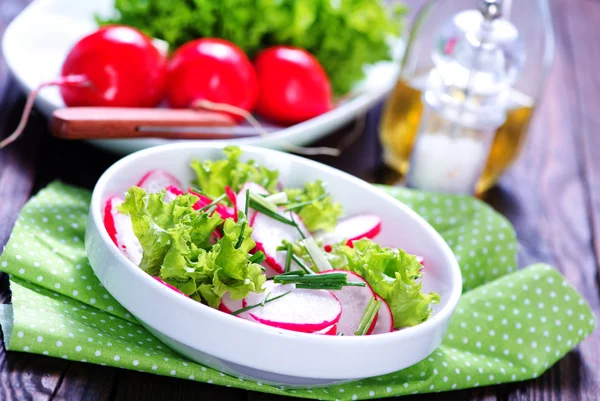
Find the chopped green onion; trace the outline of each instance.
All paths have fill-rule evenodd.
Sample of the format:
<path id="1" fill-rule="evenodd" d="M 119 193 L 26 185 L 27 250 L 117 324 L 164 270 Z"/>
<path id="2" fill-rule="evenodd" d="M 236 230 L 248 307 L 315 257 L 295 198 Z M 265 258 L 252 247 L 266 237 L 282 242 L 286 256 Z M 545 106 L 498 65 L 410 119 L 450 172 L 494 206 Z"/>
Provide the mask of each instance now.
<path id="1" fill-rule="evenodd" d="M 258 251 L 248 259 L 252 263 L 262 263 L 266 258 L 265 254 L 261 251 Z"/>
<path id="2" fill-rule="evenodd" d="M 295 226 L 296 224 L 292 222 L 285 217 L 276 212 L 275 212 L 252 199 L 250 201 L 250 206 L 257 211 L 264 214 L 269 217 L 288 225 Z"/>
<path id="3" fill-rule="evenodd" d="M 292 213 L 290 210 L 290 220 L 293 224 L 299 233 L 302 238 L 305 239 L 306 239 L 306 237 L 298 225 L 295 221 Z"/>
<path id="4" fill-rule="evenodd" d="M 372 298 L 369 302 L 362 317 L 358 327 L 354 334 L 358 336 L 366 335 L 377 314 L 382 302 Z"/>
<path id="5" fill-rule="evenodd" d="M 335 335 L 340 336 L 342 336 L 345 335 L 341 332 L 339 332 Z"/>
<path id="6" fill-rule="evenodd" d="M 248 214 L 250 198 L 250 189 L 246 189 L 246 193 L 245 204 L 244 213 L 247 219 Z"/>
<path id="7" fill-rule="evenodd" d="M 365 286 L 365 283 L 347 282 L 347 273 L 333 273 L 318 275 L 314 274 L 302 275 L 292 275 L 288 274 L 275 275 L 274 280 L 275 283 L 286 284 L 295 284 L 296 288 L 313 289 L 341 290 L 343 286 Z"/>
<path id="8" fill-rule="evenodd" d="M 320 248 L 313 237 L 309 237 L 302 241 L 307 251 L 314 263 L 314 265 L 318 271 L 325 271 L 332 270 L 333 268 L 323 251 Z"/>
<path id="9" fill-rule="evenodd" d="M 307 201 L 290 205 L 285 209 L 286 212 L 291 211 L 302 208 L 309 205 L 313 203 L 321 200 L 330 194 L 326 193 L 325 193 L 314 199 Z"/>
<path id="10" fill-rule="evenodd" d="M 298 257 L 294 254 L 292 254 L 292 258 L 301 268 L 303 270 L 310 275 L 316 275 L 316 273 L 311 269 Z"/>
<path id="11" fill-rule="evenodd" d="M 214 205 L 209 208 L 209 209 L 204 212 L 209 215 L 210 215 L 216 210 L 217 206 L 215 205 Z"/>
<path id="12" fill-rule="evenodd" d="M 287 245 L 287 250 L 285 266 L 285 272 L 288 273 L 290 272 L 291 262 L 293 253 L 292 249 L 292 245 L 293 244 L 289 243 Z"/>
<path id="13" fill-rule="evenodd" d="M 288 202 L 288 197 L 286 193 L 284 192 L 280 192 L 275 194 L 267 196 L 268 197 L 264 198 L 267 202 L 270 202 L 276 205 L 283 204 Z"/>
<path id="14" fill-rule="evenodd" d="M 277 206 L 267 200 L 259 195 L 253 192 L 250 192 L 250 196 L 251 203 L 258 204 L 259 204 L 264 208 L 268 209 L 275 213 L 279 212 Z M 251 205 L 253 208 L 255 207 Z"/>
<path id="15" fill-rule="evenodd" d="M 202 190 L 194 187 L 192 187 L 191 190 L 191 192 L 194 192 L 198 194 L 203 195 L 208 197 Z"/>
<path id="16" fill-rule="evenodd" d="M 262 303 L 261 301 L 261 307 L 264 306 L 268 297 L 271 293 L 271 291 L 269 291 L 265 294 L 265 298 L 264 296 Z"/>
<path id="17" fill-rule="evenodd" d="M 212 201 L 212 202 L 198 210 L 198 212 L 201 212 L 212 207 L 217 205 L 220 202 L 225 199 L 226 195 L 227 194 L 222 194 L 222 195 Z"/>
<path id="18" fill-rule="evenodd" d="M 288 291 L 284 293 L 277 296 L 273 298 L 267 299 L 265 298 L 262 302 L 252 305 L 247 306 L 243 308 L 237 310 L 231 313 L 233 315 L 237 315 L 239 314 L 255 308 L 264 306 L 264 304 L 274 301 L 281 298 L 286 295 L 287 295 L 292 292 Z"/>
<path id="19" fill-rule="evenodd" d="M 244 238 L 244 233 L 247 223 L 245 220 L 242 224 L 239 237 L 237 242 L 235 245 L 235 249 L 239 249 L 243 242 Z"/>

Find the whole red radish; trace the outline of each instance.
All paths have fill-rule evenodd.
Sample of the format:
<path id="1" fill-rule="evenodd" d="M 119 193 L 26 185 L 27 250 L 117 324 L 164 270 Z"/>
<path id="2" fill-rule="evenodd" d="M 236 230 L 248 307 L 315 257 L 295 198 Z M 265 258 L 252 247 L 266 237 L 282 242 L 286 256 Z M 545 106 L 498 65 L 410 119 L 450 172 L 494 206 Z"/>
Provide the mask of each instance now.
<path id="1" fill-rule="evenodd" d="M 107 26 L 100 29 L 82 39 L 72 48 L 63 64 L 61 73 L 62 77 L 78 75 L 84 76 L 89 84 L 83 87 L 61 86 L 60 91 L 66 106 L 146 107 L 156 106 L 162 99 L 164 93 L 166 66 L 166 58 L 153 44 L 150 38 L 136 29 L 125 26 Z"/>
<path id="2" fill-rule="evenodd" d="M 258 96 L 258 86 L 254 68 L 242 50 L 232 43 L 225 40 L 212 38 L 203 38 L 186 43 L 175 51 L 167 66 L 167 101 L 170 107 L 177 108 L 197 107 L 198 102 L 202 100 L 229 105 L 249 112 L 253 110 Z M 234 116 L 239 120 L 240 116 Z"/>
<path id="3" fill-rule="evenodd" d="M 124 26 L 114 25 L 101 28 L 81 39 L 69 52 L 63 64 L 60 77 L 54 80 L 42 83 L 29 94 L 19 125 L 12 134 L 0 143 L 0 149 L 18 138 L 24 129 L 38 93 L 42 88 L 50 86 L 59 86 L 65 104 L 70 107 L 83 106 L 126 107 L 148 107 L 155 106 L 162 100 L 166 76 L 166 58 L 153 44 L 150 38 L 134 28 Z"/>
<path id="4" fill-rule="evenodd" d="M 309 53 L 303 49 L 285 46 L 274 46 L 259 53 L 255 60 L 255 67 L 259 85 L 259 97 L 256 110 L 258 114 L 272 121 L 288 125 L 304 121 L 329 111 L 332 107 L 331 98 L 331 87 L 328 77 L 319 62 Z"/>

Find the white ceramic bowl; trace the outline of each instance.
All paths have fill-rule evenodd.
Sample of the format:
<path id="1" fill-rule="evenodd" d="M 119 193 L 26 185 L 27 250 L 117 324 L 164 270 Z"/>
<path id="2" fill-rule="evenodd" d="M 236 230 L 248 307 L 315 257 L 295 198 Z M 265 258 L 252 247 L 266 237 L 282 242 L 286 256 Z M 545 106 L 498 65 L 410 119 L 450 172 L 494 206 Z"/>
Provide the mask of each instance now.
<path id="1" fill-rule="evenodd" d="M 103 225 L 103 203 L 110 196 L 121 195 L 149 169 L 165 169 L 187 184 L 194 178 L 188 164 L 193 159 L 219 159 L 223 157 L 220 144 L 182 143 L 143 150 L 122 159 L 107 170 L 99 180 L 93 193 L 85 243 L 91 266 L 106 289 L 148 329 L 171 348 L 191 359 L 229 374 L 267 383 L 296 386 L 317 386 L 386 374 L 408 367 L 424 359 L 440 345 L 461 294 L 462 282 L 458 264 L 447 244 L 431 226 L 405 205 L 370 184 L 332 168 L 303 158 L 268 149 L 244 147 L 244 159 L 253 159 L 266 167 L 279 169 L 282 183 L 286 186 L 302 186 L 305 181 L 324 179 L 332 196 L 343 204 L 345 213 L 349 215 L 364 212 L 374 212 L 383 217 L 382 231 L 377 240 L 382 244 L 393 245 L 423 256 L 427 262 L 423 290 L 439 292 L 442 302 L 434 307 L 433 317 L 420 325 L 387 334 L 359 337 L 322 336 L 287 331 L 244 320 L 210 308 L 180 295 L 157 282 L 124 257 L 111 240 Z"/>

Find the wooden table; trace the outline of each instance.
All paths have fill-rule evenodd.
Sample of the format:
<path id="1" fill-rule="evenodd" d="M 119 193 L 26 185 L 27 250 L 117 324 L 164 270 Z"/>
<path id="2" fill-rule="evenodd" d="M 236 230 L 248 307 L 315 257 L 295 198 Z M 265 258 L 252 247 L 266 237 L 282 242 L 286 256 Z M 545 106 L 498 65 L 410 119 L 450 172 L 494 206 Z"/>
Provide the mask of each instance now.
<path id="1" fill-rule="evenodd" d="M 485 199 L 513 222 L 518 234 L 521 266 L 541 260 L 555 265 L 587 299 L 600 318 L 600 279 L 598 269 L 600 258 L 600 116 L 600 0 L 553 0 L 552 4 L 557 40 L 557 59 L 550 77 L 544 99 L 533 122 L 529 140 L 520 159 Z M 205 399 L 248 400 L 275 399 L 279 397 L 147 374 L 17 352 L 8 353 L 0 345 L 0 400 L 201 400 Z M 31 195 L 55 179 L 91 189 L 99 176 L 117 157 L 83 143 L 58 141 L 49 136 L 46 119 L 34 115 L 24 138 L 6 150 L 0 150 L 0 244 L 6 244 L 19 210 Z M 406 398 L 414 400 L 600 400 L 600 330 L 596 330 L 590 337 L 539 378 L 522 383 Z M 381 106 L 368 113 L 362 136 L 338 159 L 324 158 L 320 160 L 371 181 L 380 180 L 380 150 L 376 134 Z M 0 138 L 8 135 L 15 127 L 23 106 L 23 95 L 0 58 Z M 27 0 L 0 0 L 0 36 L 10 21 L 27 4 Z M 0 279 L 0 302 L 9 302 L 8 281 L 3 274 Z M 327 139 L 324 143 L 335 144 L 351 130 L 351 125 Z"/>

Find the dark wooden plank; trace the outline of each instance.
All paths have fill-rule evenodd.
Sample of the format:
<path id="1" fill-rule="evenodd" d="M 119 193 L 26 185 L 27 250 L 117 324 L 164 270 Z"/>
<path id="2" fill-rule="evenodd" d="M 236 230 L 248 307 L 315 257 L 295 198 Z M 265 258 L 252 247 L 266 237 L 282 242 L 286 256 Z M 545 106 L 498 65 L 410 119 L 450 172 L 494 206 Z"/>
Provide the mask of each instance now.
<path id="1" fill-rule="evenodd" d="M 554 264 L 586 298 L 598 315 L 600 308 L 598 282 L 598 259 L 592 247 L 593 234 L 590 223 L 593 213 L 598 213 L 598 208 L 588 208 L 588 188 L 583 174 L 582 161 L 585 150 L 581 145 L 580 134 L 584 124 L 580 116 L 581 105 L 579 90 L 575 84 L 581 71 L 596 71 L 591 58 L 587 65 L 578 63 L 576 69 L 572 63 L 573 51 L 580 45 L 576 42 L 586 41 L 583 36 L 571 37 L 567 30 L 570 24 L 580 25 L 594 24 L 594 20 L 584 16 L 580 8 L 574 7 L 572 1 L 553 2 L 553 6 L 557 43 L 557 57 L 547 88 L 544 101 L 532 126 L 529 141 L 518 163 L 502 180 L 500 189 L 492 192 L 489 198 L 512 222 L 516 229 L 521 247 L 521 264 L 544 261 Z M 575 350 L 566 356 L 543 376 L 507 393 L 506 400 L 594 400 L 600 394 L 599 361 L 600 334 L 597 330 Z M 580 0 L 579 5 L 586 3 Z"/>
<path id="2" fill-rule="evenodd" d="M 118 382 L 114 391 L 114 397 L 110 400 L 119 401 L 139 400 L 150 401 L 160 401 L 165 400 L 174 401 L 197 400 L 217 400 L 240 401 L 245 399 L 247 392 L 243 390 L 218 386 L 161 376 L 157 376 L 145 373 L 129 371 L 120 371 Z"/>

